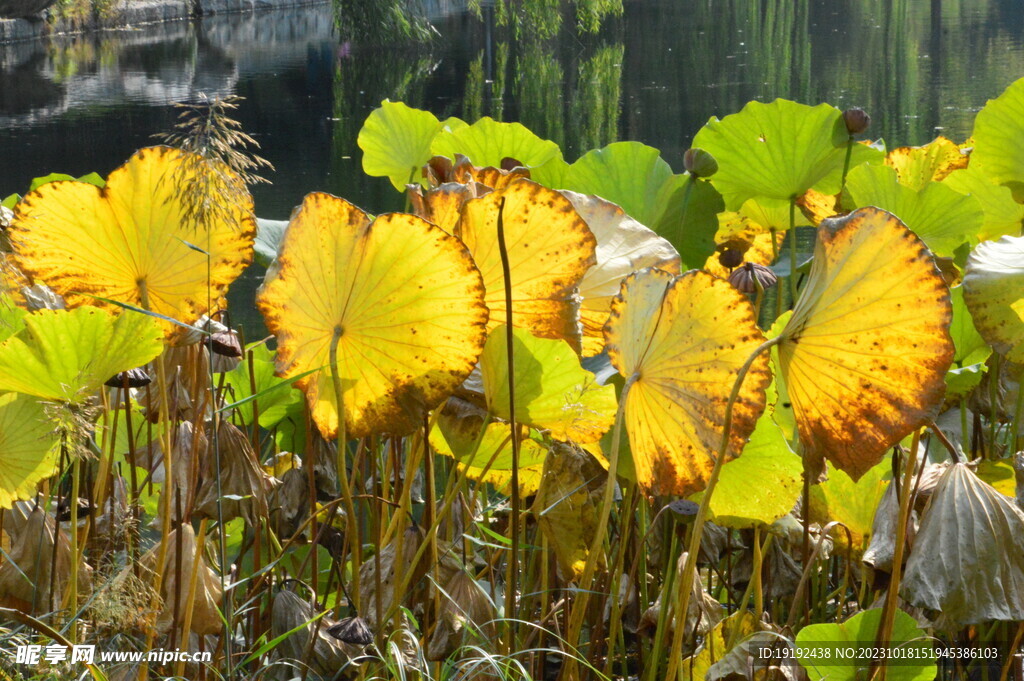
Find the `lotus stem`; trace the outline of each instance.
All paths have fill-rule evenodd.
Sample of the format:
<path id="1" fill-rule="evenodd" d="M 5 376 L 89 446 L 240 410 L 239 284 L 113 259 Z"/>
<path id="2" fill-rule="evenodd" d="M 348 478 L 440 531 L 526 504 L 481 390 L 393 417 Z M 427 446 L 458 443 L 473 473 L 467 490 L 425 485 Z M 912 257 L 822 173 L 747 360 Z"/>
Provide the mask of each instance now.
<path id="1" fill-rule="evenodd" d="M 338 344 L 344 329 L 337 325 L 332 336 L 329 351 L 329 361 L 336 402 L 336 410 L 338 422 L 337 431 L 337 474 L 340 490 L 345 508 L 347 533 L 346 539 L 352 554 L 352 579 L 351 592 L 353 600 L 350 605 L 355 613 L 360 613 L 360 571 L 362 553 L 360 535 L 346 467 L 347 443 L 342 384 L 338 369 L 337 352 Z M 310 511 L 316 516 L 315 501 Z M 306 465 L 312 466 L 313 462 L 307 457 Z"/>
<path id="2" fill-rule="evenodd" d="M 78 606 L 78 568 L 79 564 L 78 557 L 78 500 L 80 481 L 80 456 L 74 456 L 72 463 L 72 491 L 69 500 L 69 506 L 71 515 L 70 524 L 70 540 L 71 566 L 69 578 L 70 612 L 74 613 Z M 74 643 L 78 641 L 78 619 L 73 617 L 70 623 L 69 639 Z M 56 553 L 59 547 L 59 539 L 60 527 L 55 518 L 54 552 Z"/>
<path id="3" fill-rule="evenodd" d="M 677 533 L 673 527 L 670 531 L 671 536 L 668 557 L 669 568 L 659 596 L 661 604 L 658 614 L 658 618 L 650 660 L 646 668 L 645 681 L 652 681 L 656 678 L 661 659 L 660 654 L 664 641 L 665 625 L 669 609 L 668 600 L 673 592 L 674 583 L 678 570 L 676 566 L 677 561 L 676 554 L 679 543 Z"/>
<path id="4" fill-rule="evenodd" d="M 797 237 L 795 221 L 796 197 L 790 198 L 789 213 L 789 235 L 790 265 L 789 288 L 791 298 L 790 307 L 795 307 L 797 296 Z"/>
<path id="5" fill-rule="evenodd" d="M 190 573 L 189 587 L 182 626 L 181 647 L 187 651 L 189 647 L 190 631 L 194 610 L 200 566 L 202 562 L 203 550 L 205 544 L 208 519 L 204 517 L 200 522 L 199 531 L 195 539 L 195 554 L 193 558 Z M 176 662 L 175 675 L 183 678 L 185 663 L 182 659 Z M 227 598 L 228 594 L 224 592 L 223 597 Z M 221 534 L 225 533 L 222 528 Z"/>
<path id="6" fill-rule="evenodd" d="M 852 153 L 855 143 L 855 136 L 851 133 L 848 138 L 843 168 L 841 178 L 841 185 L 840 194 L 845 188 L 846 180 L 852 157 Z"/>
<path id="7" fill-rule="evenodd" d="M 886 593 L 881 620 L 879 624 L 876 641 L 878 647 L 887 646 L 891 636 L 899 596 L 898 595 L 901 582 L 903 557 L 911 506 L 915 492 L 912 486 L 916 466 L 921 433 L 918 429 L 913 435 L 911 448 L 907 456 L 901 491 L 898 521 L 895 534 L 895 541 L 891 579 Z M 886 676 L 886 661 L 879 664 L 873 660 L 871 678 L 880 681 L 884 681 Z M 898 477 L 890 484 L 899 484 Z"/>
<path id="8" fill-rule="evenodd" d="M 732 427 L 733 409 L 746 376 L 754 362 L 761 353 L 770 349 L 782 341 L 782 337 L 778 336 L 763 343 L 753 351 L 739 371 L 736 378 L 725 409 L 722 440 L 692 528 L 687 558 L 679 588 L 676 593 L 674 615 L 679 621 L 674 629 L 666 679 L 671 680 L 679 674 L 680 681 L 683 681 L 679 664 L 681 654 L 686 615 L 693 584 L 694 572 L 711 498 L 717 485 L 726 456 Z"/>

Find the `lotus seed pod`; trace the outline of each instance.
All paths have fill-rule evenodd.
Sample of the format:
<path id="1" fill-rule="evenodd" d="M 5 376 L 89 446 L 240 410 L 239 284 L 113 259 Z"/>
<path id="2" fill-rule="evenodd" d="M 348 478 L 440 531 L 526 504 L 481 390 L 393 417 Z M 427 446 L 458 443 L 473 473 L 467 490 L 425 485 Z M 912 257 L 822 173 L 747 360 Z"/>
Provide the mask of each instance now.
<path id="1" fill-rule="evenodd" d="M 699 148 L 692 148 L 687 150 L 684 154 L 683 160 L 685 169 L 694 177 L 705 178 L 713 176 L 718 171 L 718 164 L 711 153 Z"/>
<path id="2" fill-rule="evenodd" d="M 842 114 L 845 125 L 850 135 L 854 135 L 862 133 L 869 127 L 871 120 L 870 116 L 862 109 L 858 107 L 854 107 L 846 110 Z"/>
<path id="3" fill-rule="evenodd" d="M 729 278 L 729 282 L 738 290 L 744 293 L 755 293 L 758 289 L 758 283 L 761 289 L 767 289 L 776 284 L 778 278 L 771 269 L 763 265 L 747 262 L 744 266 L 733 271 Z"/>
<path id="4" fill-rule="evenodd" d="M 738 249 L 730 247 L 726 247 L 718 253 L 718 257 L 719 261 L 722 266 L 731 270 L 739 266 L 743 261 L 744 253 Z"/>

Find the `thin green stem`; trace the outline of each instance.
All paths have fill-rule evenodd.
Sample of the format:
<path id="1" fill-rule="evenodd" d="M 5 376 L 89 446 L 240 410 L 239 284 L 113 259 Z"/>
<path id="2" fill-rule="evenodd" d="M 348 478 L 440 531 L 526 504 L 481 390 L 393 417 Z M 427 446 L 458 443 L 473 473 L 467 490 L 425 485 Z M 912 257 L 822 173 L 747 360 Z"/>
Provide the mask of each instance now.
<path id="1" fill-rule="evenodd" d="M 841 179 L 841 186 L 840 193 L 845 189 L 845 184 L 851 161 L 852 153 L 855 143 L 852 133 L 848 138 L 844 163 Z"/>

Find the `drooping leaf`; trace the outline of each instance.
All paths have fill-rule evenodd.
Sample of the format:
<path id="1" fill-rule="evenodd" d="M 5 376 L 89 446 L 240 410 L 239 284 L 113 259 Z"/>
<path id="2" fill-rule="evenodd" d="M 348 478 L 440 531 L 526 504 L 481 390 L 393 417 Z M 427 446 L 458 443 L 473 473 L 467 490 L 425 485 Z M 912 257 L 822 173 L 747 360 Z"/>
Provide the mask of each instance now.
<path id="1" fill-rule="evenodd" d="M 504 158 L 514 158 L 526 167 L 540 166 L 560 156 L 561 151 L 556 143 L 542 139 L 521 124 L 498 122 L 489 117 L 483 117 L 472 124 L 461 128 L 443 130 L 435 137 L 431 146 L 431 154 L 442 155 L 454 160 L 457 153 L 469 158 L 473 165 L 501 168 Z"/>
<path id="2" fill-rule="evenodd" d="M 87 400 L 110 378 L 120 372 L 146 364 L 160 354 L 163 349 L 161 328 L 152 317 L 128 311 L 116 316 L 98 308 L 85 306 L 70 310 L 40 310 L 23 318 L 25 329 L 0 344 L 0 391 L 15 391 L 45 399 L 77 403 Z"/>
<path id="3" fill-rule="evenodd" d="M 584 568 L 598 523 L 602 492 L 607 481 L 607 473 L 596 460 L 584 451 L 558 443 L 549 452 L 544 465 L 543 475 L 533 506 L 534 515 L 557 556 L 559 569 L 565 580 L 578 579 Z"/>
<path id="4" fill-rule="evenodd" d="M 529 329 L 537 337 L 567 340 L 574 349 L 580 349 L 582 331 L 579 319 L 579 303 L 576 291 L 585 274 L 595 263 L 596 239 L 570 201 L 559 193 L 527 180 L 517 180 L 503 189 L 466 203 L 454 233 L 468 248 L 483 278 L 490 318 L 488 324 L 489 331 L 506 321 L 505 284 L 497 228 L 501 216 L 509 262 L 512 296 L 513 326 Z"/>
<path id="5" fill-rule="evenodd" d="M 677 277 L 656 269 L 645 269 L 627 278 L 612 305 L 611 317 L 605 330 L 609 356 L 614 367 L 632 383 L 625 400 L 625 420 L 639 484 L 647 493 L 686 495 L 703 490 L 721 442 L 726 404 L 738 371 L 764 339 L 755 322 L 751 303 L 728 283 L 703 272 L 691 271 Z M 738 457 L 765 406 L 765 388 L 770 381 L 767 353 L 762 353 L 753 363 L 734 406 L 727 458 Z"/>
<path id="6" fill-rule="evenodd" d="M 52 425 L 47 418 L 42 404 L 32 397 L 15 393 L 2 393 L 0 397 L 0 508 L 10 508 L 15 500 L 31 498 L 36 492 L 36 485 L 42 480 L 54 474 L 58 461 L 59 452 L 58 448 L 59 440 Z"/>
<path id="7" fill-rule="evenodd" d="M 373 221 L 354 205 L 325 193 L 308 194 L 291 221 L 278 257 L 258 295 L 257 304 L 278 343 L 276 362 L 278 376 L 286 378 L 314 369 L 319 370 L 297 383 L 305 392 L 315 422 L 328 440 L 336 436 L 338 428 L 336 393 L 329 361 L 333 339 L 337 339 L 337 368 L 343 396 L 346 427 L 353 438 L 375 433 L 407 433 L 420 426 L 423 413 L 443 400 L 469 374 L 483 346 L 487 314 L 480 275 L 462 244 L 415 215 L 385 214 Z"/>
<path id="8" fill-rule="evenodd" d="M 1024 77 L 1014 82 L 997 99 L 989 100 L 976 117 L 972 137 L 975 145 L 972 154 L 972 165 L 976 163 L 993 182 L 1009 187 L 1017 201 L 1024 202 L 1024 159 L 1018 151 L 1024 146 Z"/>
<path id="9" fill-rule="evenodd" d="M 186 208 L 180 196 L 181 187 L 195 179 L 182 151 L 163 146 L 138 150 L 125 164 L 111 173 L 104 189 L 85 182 L 51 182 L 26 195 L 16 206 L 14 222 L 8 231 L 19 267 L 63 296 L 69 307 L 96 303 L 96 296 L 147 309 L 185 323 L 193 323 L 224 295 L 229 285 L 250 263 L 255 225 L 251 213 L 251 199 L 235 201 L 209 227 L 198 227 L 193 220 L 185 220 Z M 179 332 L 176 325 L 164 321 L 165 333 Z"/>
<path id="10" fill-rule="evenodd" d="M 563 190 L 562 194 L 569 198 L 596 238 L 596 265 L 588 270 L 580 284 L 580 314 L 583 327 L 583 355 L 588 356 L 598 355 L 604 347 L 603 328 L 609 317 L 611 299 L 618 294 L 622 279 L 633 272 L 646 267 L 653 267 L 678 275 L 681 269 L 679 256 L 670 243 L 625 214 L 619 206 L 598 197 Z"/>
<path id="11" fill-rule="evenodd" d="M 760 418 L 740 457 L 724 464 L 710 506 L 713 522 L 724 527 L 741 528 L 771 524 L 791 511 L 802 487 L 802 461 L 789 447 L 780 428 L 767 410 Z"/>
<path id="12" fill-rule="evenodd" d="M 977 199 L 959 193 L 944 184 L 929 181 L 920 192 L 898 182 L 896 171 L 887 166 L 863 165 L 850 170 L 844 195 L 844 205 L 851 209 L 872 206 L 891 212 L 924 241 L 932 251 L 941 256 L 951 256 L 958 247 L 966 243 L 975 243 L 984 225 L 985 215 Z"/>
<path id="13" fill-rule="evenodd" d="M 705 637 L 701 647 L 690 657 L 684 660 L 680 666 L 683 681 L 703 681 L 708 679 L 712 667 L 729 654 L 739 641 L 727 641 L 726 637 L 738 629 L 739 640 L 743 640 L 758 631 L 760 624 L 751 612 L 744 610 L 729 616 L 718 622 Z"/>
<path id="14" fill-rule="evenodd" d="M 940 628 L 951 630 L 995 620 L 1014 621 L 1024 618 L 1024 514 L 1012 499 L 1003 495 L 981 480 L 963 464 L 953 464 L 944 474 L 933 493 L 916 536 L 906 568 L 900 594 L 912 604 L 939 611 Z"/>
<path id="15" fill-rule="evenodd" d="M 1012 192 L 1006 187 L 994 184 L 980 167 L 975 165 L 963 170 L 954 171 L 941 182 L 959 193 L 972 196 L 979 201 L 985 216 L 983 226 L 977 237 L 982 241 L 996 239 L 1004 235 L 1019 236 L 1024 226 L 1024 205 L 1015 201 Z"/>
<path id="16" fill-rule="evenodd" d="M 819 229 L 814 260 L 807 284 L 782 335 L 778 357 L 807 458 L 818 465 L 825 457 L 856 480 L 881 459 L 886 450 L 929 419 L 943 398 L 945 374 L 953 359 L 954 349 L 948 330 L 951 317 L 949 294 L 931 256 L 920 240 L 892 215 L 876 208 L 863 208 L 843 218 L 824 221 Z"/>
<path id="17" fill-rule="evenodd" d="M 854 681 L 865 677 L 872 662 L 863 656 L 863 649 L 876 648 L 876 640 L 882 616 L 882 608 L 877 608 L 861 612 L 842 623 L 827 623 L 807 625 L 796 634 L 797 655 L 812 681 Z M 918 626 L 913 617 L 897 609 L 888 645 L 897 649 L 884 664 L 887 679 L 894 681 L 930 681 L 936 677 L 937 670 L 932 640 Z M 858 657 L 852 660 L 845 652 L 852 649 Z"/>
<path id="18" fill-rule="evenodd" d="M 276 257 L 288 223 L 287 221 L 257 218 L 257 230 L 254 242 L 254 252 L 257 263 L 265 267 L 269 266 Z"/>
<path id="19" fill-rule="evenodd" d="M 1017 363 L 1024 362 L 1024 237 L 1004 237 L 998 241 L 979 244 L 970 255 L 965 272 L 963 285 L 965 302 L 970 310 L 975 325 L 983 338 L 1011 361 Z"/>
<path id="20" fill-rule="evenodd" d="M 829 195 L 839 192 L 848 136 L 840 111 L 825 103 L 814 107 L 780 99 L 768 104 L 752 101 L 739 112 L 719 120 L 713 117 L 694 137 L 693 146 L 708 150 L 719 163 L 719 170 L 710 180 L 722 195 L 727 209 L 736 210 L 749 198 L 796 199 L 812 187 Z M 881 152 L 858 143 L 853 150 L 852 165 L 881 161 Z"/>
<path id="21" fill-rule="evenodd" d="M 432 156 L 431 144 L 442 129 L 442 123 L 430 112 L 409 107 L 405 103 L 386 100 L 366 118 L 357 138 L 357 144 L 363 151 L 362 166 L 365 174 L 376 177 L 388 177 L 397 191 L 404 191 L 406 184 L 421 181 L 420 170 Z"/>
<path id="22" fill-rule="evenodd" d="M 926 145 L 915 147 L 901 147 L 891 150 L 887 155 L 885 164 L 895 170 L 899 183 L 916 191 L 921 191 L 932 181 L 939 182 L 955 171 L 964 169 L 968 166 L 969 157 L 958 145 L 945 137 L 939 136 Z"/>
<path id="23" fill-rule="evenodd" d="M 612 425 L 616 409 L 615 392 L 613 385 L 599 386 L 594 375 L 580 367 L 578 355 L 563 341 L 537 338 L 524 329 L 513 328 L 513 355 L 516 420 L 536 428 L 549 430 L 554 439 L 582 443 L 597 442 Z M 491 413 L 504 420 L 510 420 L 507 327 L 501 324 L 490 334 L 479 363 L 487 406 Z"/>

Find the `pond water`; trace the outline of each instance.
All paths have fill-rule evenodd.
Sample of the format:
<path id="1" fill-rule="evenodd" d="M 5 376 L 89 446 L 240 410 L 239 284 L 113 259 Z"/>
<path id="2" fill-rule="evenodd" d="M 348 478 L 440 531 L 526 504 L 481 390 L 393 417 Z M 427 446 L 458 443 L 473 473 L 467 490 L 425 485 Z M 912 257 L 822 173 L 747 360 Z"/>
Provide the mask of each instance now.
<path id="1" fill-rule="evenodd" d="M 899 144 L 922 144 L 941 133 L 960 141 L 970 134 L 974 113 L 1024 72 L 1024 13 L 1018 0 L 626 0 L 624 16 L 608 21 L 598 35 L 578 35 L 570 16 L 555 39 L 511 38 L 485 6 L 481 21 L 456 0 L 432 0 L 426 8 L 439 37 L 431 43 L 383 42 L 370 35 L 341 41 L 330 6 L 225 16 L 49 41 L 0 46 L 0 196 L 25 190 L 31 178 L 52 172 L 105 174 L 174 122 L 170 103 L 206 94 L 238 94 L 247 98 L 237 115 L 276 168 L 271 184 L 254 189 L 258 215 L 283 220 L 307 192 L 321 190 L 341 195 L 372 212 L 401 208 L 401 198 L 385 179 L 364 177 L 355 137 L 364 118 L 385 97 L 469 120 L 484 115 L 523 122 L 537 133 L 560 143 L 570 161 L 587 149 L 621 139 L 635 139 L 659 148 L 677 171 L 692 136 L 710 116 L 736 112 L 747 100 L 783 97 L 806 102 L 865 107 L 873 118 L 871 134 Z M 250 301 L 258 276 L 254 273 L 233 290 L 233 298 Z"/>

